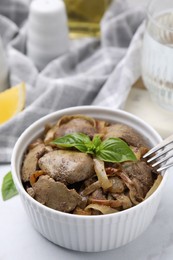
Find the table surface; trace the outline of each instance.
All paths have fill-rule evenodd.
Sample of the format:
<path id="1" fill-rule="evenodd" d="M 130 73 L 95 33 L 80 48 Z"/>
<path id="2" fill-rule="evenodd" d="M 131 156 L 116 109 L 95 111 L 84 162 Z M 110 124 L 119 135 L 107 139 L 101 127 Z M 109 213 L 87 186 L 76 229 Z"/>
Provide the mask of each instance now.
<path id="1" fill-rule="evenodd" d="M 0 195 L 0 260 L 35 260 L 60 259 L 64 260 L 72 259 L 70 260 L 84 259 L 95 260 L 110 259 L 127 260 L 125 259 L 142 260 L 169 260 L 173 259 L 173 198 L 172 194 L 173 180 L 173 175 L 170 168 L 168 181 L 165 188 L 163 197 L 159 207 L 157 213 L 148 229 L 139 237 L 134 241 L 123 247 L 110 251 L 99 253 L 84 253 L 67 250 L 53 244 L 40 235 L 33 227 L 29 221 L 19 197 L 18 195 L 9 200 L 4 203 Z M 171 117 L 173 113 L 166 111 L 155 104 L 151 101 L 148 93 L 145 89 L 137 88 L 133 88 L 129 96 L 125 109 L 126 110 L 135 114 L 151 124 L 162 136 L 166 136 L 170 134 L 173 128 L 173 122 L 171 122 Z M 10 165 L 0 165 L 0 187 L 2 184 L 3 177 L 10 169 Z"/>
<path id="2" fill-rule="evenodd" d="M 141 81 L 140 80 L 136 87 L 132 88 L 132 89 L 130 93 L 125 106 L 125 110 L 139 117 L 145 121 L 149 124 L 164 138 L 168 137 L 169 135 L 173 134 L 173 121 L 172 119 L 173 115 L 173 111 L 170 111 L 166 110 L 157 104 L 153 102 L 151 98 L 150 97 L 149 93 L 143 86 Z"/>

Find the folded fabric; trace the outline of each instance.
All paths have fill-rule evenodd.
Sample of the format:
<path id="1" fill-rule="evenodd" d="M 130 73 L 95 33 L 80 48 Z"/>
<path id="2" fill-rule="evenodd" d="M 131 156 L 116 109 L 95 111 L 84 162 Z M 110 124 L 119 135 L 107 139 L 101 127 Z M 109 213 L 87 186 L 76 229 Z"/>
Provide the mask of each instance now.
<path id="1" fill-rule="evenodd" d="M 65 54 L 50 62 L 42 71 L 38 71 L 33 62 L 26 56 L 27 24 L 27 20 L 29 7 L 29 3 L 17 0 L 4 0 L 0 2 L 0 33 L 6 49 L 10 73 L 10 86 L 16 85 L 22 81 L 26 82 L 27 90 L 27 99 L 25 109 L 6 123 L 0 126 L 0 162 L 10 162 L 12 150 L 17 139 L 24 130 L 36 120 L 49 113 L 57 110 L 72 106 L 87 105 L 105 106 L 115 108 L 123 108 L 131 87 L 140 75 L 140 54 L 143 26 L 140 26 L 145 17 L 145 12 L 140 8 L 130 8 L 125 0 L 114 1 L 103 18 L 101 24 L 101 39 L 88 38 L 77 40 L 71 40 L 70 45 L 70 50 Z"/>

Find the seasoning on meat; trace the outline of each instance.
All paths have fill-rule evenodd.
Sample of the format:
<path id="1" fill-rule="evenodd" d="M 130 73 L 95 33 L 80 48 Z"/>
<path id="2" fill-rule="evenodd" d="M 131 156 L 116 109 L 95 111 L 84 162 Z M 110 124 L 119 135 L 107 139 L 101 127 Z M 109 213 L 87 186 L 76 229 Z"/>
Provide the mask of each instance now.
<path id="1" fill-rule="evenodd" d="M 135 147 L 147 146 L 146 145 L 144 139 L 133 129 L 130 127 L 126 125 L 117 123 L 109 126 L 105 128 L 105 132 L 104 139 L 106 139 L 110 137 L 116 137 L 120 138 L 126 142 L 128 142 L 126 143 Z"/>
<path id="2" fill-rule="evenodd" d="M 46 148 L 44 144 L 38 144 L 38 145 L 33 148 L 34 149 L 29 150 L 28 154 L 26 154 L 26 157 L 25 157 L 22 169 L 22 180 L 25 182 L 29 181 L 30 176 L 37 170 L 38 161 L 41 156 L 46 152 Z"/>
<path id="3" fill-rule="evenodd" d="M 47 143 L 56 138 L 57 137 L 61 137 L 68 134 L 73 133 L 82 133 L 86 134 L 91 137 L 93 137 L 96 132 L 96 123 L 94 119 L 83 115 L 73 115 L 71 116 L 65 116 L 60 119 L 55 125 L 50 128 L 45 137 L 44 142 Z"/>
<path id="4" fill-rule="evenodd" d="M 40 158 L 38 163 L 40 168 L 49 175 L 56 180 L 66 184 L 71 184 L 87 179 L 95 174 L 94 169 L 93 162 L 92 158 L 88 155 L 80 152 L 63 150 L 56 150 L 46 154 Z"/>
<path id="5" fill-rule="evenodd" d="M 70 190 L 62 183 L 61 182 L 57 182 L 47 175 L 43 176 L 42 174 L 36 183 L 34 183 L 32 187 L 34 192 L 34 198 L 42 204 L 54 209 L 57 210 L 64 212 L 70 212 L 82 201 L 81 197 L 74 189 Z"/>

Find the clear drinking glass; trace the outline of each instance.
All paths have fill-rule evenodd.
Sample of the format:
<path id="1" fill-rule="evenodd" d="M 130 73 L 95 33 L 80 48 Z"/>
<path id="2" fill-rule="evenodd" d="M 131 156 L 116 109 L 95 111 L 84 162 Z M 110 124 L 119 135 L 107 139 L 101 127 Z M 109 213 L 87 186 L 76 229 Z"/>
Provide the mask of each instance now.
<path id="1" fill-rule="evenodd" d="M 149 5 L 147 11 L 147 19 L 145 32 L 143 41 L 142 58 L 142 77 L 145 85 L 149 91 L 152 99 L 160 105 L 165 108 L 173 111 L 173 0 L 152 0 Z"/>

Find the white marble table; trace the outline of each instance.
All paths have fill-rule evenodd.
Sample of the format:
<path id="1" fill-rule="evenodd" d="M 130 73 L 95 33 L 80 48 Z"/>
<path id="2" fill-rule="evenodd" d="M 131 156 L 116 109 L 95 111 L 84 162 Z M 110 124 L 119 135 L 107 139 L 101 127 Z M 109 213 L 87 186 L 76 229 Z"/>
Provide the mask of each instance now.
<path id="1" fill-rule="evenodd" d="M 126 103 L 125 110 L 141 118 L 151 125 L 162 137 L 163 138 L 165 138 L 170 135 L 173 134 L 173 119 L 172 121 L 173 115 L 173 111 L 168 111 L 164 109 L 157 104 L 153 103 L 153 102 L 150 97 L 149 93 L 141 84 L 141 82 L 138 83 L 138 88 L 132 88 Z"/>
<path id="2" fill-rule="evenodd" d="M 75 260 L 81 259 L 94 260 L 116 259 L 121 260 L 126 260 L 130 259 L 135 260 L 173 260 L 173 169 L 169 171 L 169 178 L 165 188 L 164 194 L 157 213 L 148 229 L 139 237 L 136 240 L 125 246 L 114 250 L 100 253 L 85 253 L 72 251 L 59 247 L 48 241 L 43 237 L 32 227 L 21 202 L 19 196 L 17 196 L 5 202 L 4 203 L 0 195 L 0 260 L 53 260 L 57 259 L 68 260 L 68 259 Z M 173 126 L 171 120 L 173 113 L 163 110 L 159 107 L 151 102 L 147 91 L 134 88 L 130 94 L 125 109 L 139 116 L 147 121 L 156 128 L 161 135 L 165 136 L 172 132 Z M 3 177 L 10 169 L 10 165 L 0 165 L 0 185 L 1 187 Z"/>

